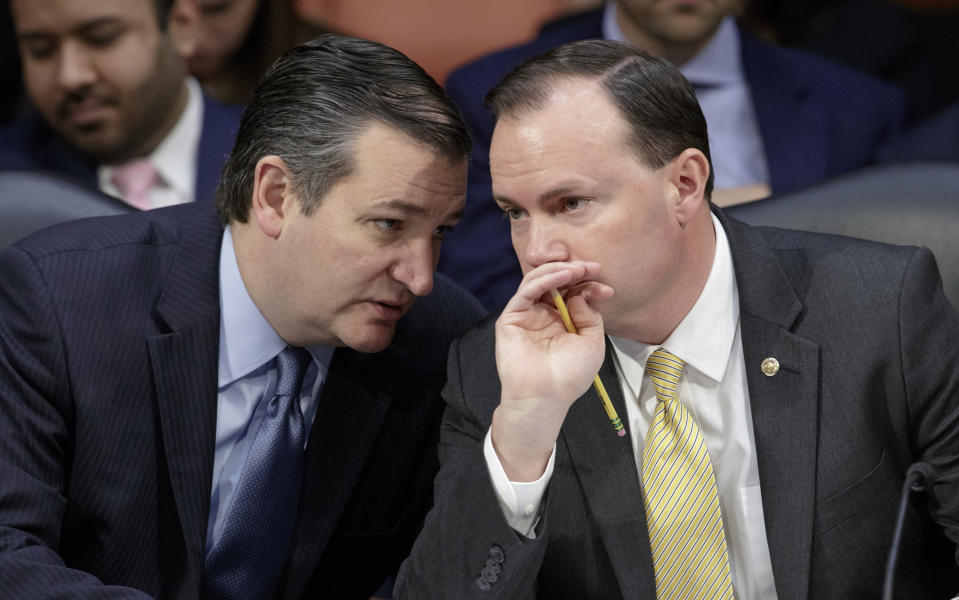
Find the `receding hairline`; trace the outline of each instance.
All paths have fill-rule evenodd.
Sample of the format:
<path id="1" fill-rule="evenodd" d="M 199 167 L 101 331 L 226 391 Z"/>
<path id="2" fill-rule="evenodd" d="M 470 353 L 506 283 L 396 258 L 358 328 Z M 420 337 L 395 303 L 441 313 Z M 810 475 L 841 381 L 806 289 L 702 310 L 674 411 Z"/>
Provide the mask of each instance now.
<path id="1" fill-rule="evenodd" d="M 573 85 L 579 82 L 593 86 L 601 92 L 611 104 L 615 105 L 615 99 L 603 82 L 604 74 L 562 73 L 542 74 L 530 88 L 526 88 L 521 96 L 505 104 L 497 104 L 494 100 L 499 98 L 487 97 L 487 104 L 496 119 L 504 118 L 517 119 L 536 111 L 545 109 L 551 101 L 552 94 L 556 89 L 565 85 Z"/>
<path id="2" fill-rule="evenodd" d="M 636 146 L 634 129 L 628 115 L 620 105 L 616 97 L 605 83 L 606 73 L 594 74 L 572 73 L 555 73 L 544 76 L 536 81 L 535 90 L 526 90 L 520 102 L 512 103 L 499 113 L 494 113 L 497 125 L 502 120 L 517 123 L 533 114 L 548 109 L 557 99 L 554 93 L 558 88 L 582 84 L 596 91 L 599 96 L 605 99 L 619 120 L 618 144 L 630 152 L 645 166 L 656 169 Z"/>
<path id="3" fill-rule="evenodd" d="M 629 53 L 622 56 L 614 63 L 598 68 L 594 65 L 586 64 L 579 65 L 564 63 L 553 65 L 536 64 L 528 62 L 518 67 L 506 75 L 500 83 L 490 90 L 485 99 L 485 104 L 495 115 L 511 113 L 515 110 L 522 110 L 522 105 L 532 105 L 546 99 L 541 97 L 562 80 L 579 80 L 595 83 L 608 92 L 609 99 L 615 103 L 615 99 L 609 90 L 611 82 L 625 69 L 656 58 L 642 54 Z M 518 99 L 512 89 L 517 87 L 522 89 Z M 504 100 L 508 102 L 510 97 L 513 101 L 507 106 L 501 106 Z M 525 86 L 519 85 L 518 80 L 527 82 Z M 509 85 L 504 88 L 501 84 L 508 81 Z M 586 42 L 579 42 L 580 46 Z"/>
<path id="4" fill-rule="evenodd" d="M 529 111 L 546 106 L 552 94 L 559 86 L 582 81 L 599 86 L 628 128 L 626 143 L 645 166 L 655 169 L 664 166 L 688 148 L 697 148 L 709 159 L 707 124 L 692 87 L 676 67 L 635 47 L 619 42 L 593 39 L 567 43 L 548 50 L 515 67 L 486 95 L 485 104 L 497 121 L 502 118 L 521 118 Z M 712 189 L 712 172 L 710 172 L 706 193 Z"/>

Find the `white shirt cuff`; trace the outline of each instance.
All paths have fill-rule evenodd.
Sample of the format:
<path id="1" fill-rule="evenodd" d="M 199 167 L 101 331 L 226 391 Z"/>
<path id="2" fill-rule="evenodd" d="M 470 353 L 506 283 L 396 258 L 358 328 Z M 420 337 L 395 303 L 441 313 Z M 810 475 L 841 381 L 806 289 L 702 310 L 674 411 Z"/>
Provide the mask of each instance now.
<path id="1" fill-rule="evenodd" d="M 547 485 L 553 472 L 555 456 L 555 443 L 543 475 L 537 480 L 530 482 L 513 482 L 509 480 L 493 447 L 490 430 L 488 430 L 484 443 L 484 453 L 489 473 L 500 504 L 501 509 L 509 524 L 515 531 L 528 538 L 535 538 L 534 530 L 539 520 L 539 508 Z"/>

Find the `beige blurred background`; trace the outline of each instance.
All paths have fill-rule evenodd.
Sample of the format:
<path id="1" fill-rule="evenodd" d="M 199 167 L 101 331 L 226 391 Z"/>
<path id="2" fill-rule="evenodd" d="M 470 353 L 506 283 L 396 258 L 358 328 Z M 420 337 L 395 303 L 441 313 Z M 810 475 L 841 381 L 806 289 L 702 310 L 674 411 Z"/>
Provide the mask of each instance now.
<path id="1" fill-rule="evenodd" d="M 323 25 L 331 30 L 381 42 L 398 49 L 420 64 L 441 83 L 454 68 L 489 51 L 509 46 L 532 37 L 543 22 L 562 15 L 589 9 L 602 4 L 600 0 L 448 0 L 295 0 L 295 9 L 304 20 Z"/>

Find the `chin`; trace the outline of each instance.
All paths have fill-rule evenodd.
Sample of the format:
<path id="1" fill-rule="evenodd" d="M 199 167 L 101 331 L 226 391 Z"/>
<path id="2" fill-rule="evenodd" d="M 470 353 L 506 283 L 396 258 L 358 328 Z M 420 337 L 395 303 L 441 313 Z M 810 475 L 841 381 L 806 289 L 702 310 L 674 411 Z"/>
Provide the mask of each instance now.
<path id="1" fill-rule="evenodd" d="M 364 353 L 375 353 L 386 349 L 392 341 L 394 330 L 394 326 L 378 325 L 367 325 L 361 330 L 350 332 L 354 335 L 344 335 L 340 337 L 344 344 L 354 350 Z"/>
<path id="2" fill-rule="evenodd" d="M 105 163 L 119 162 L 129 157 L 119 150 L 124 147 L 118 141 L 102 135 L 88 135 L 78 132 L 71 137 L 63 136 L 70 138 L 71 143 L 82 152 L 95 158 L 98 162 Z"/>

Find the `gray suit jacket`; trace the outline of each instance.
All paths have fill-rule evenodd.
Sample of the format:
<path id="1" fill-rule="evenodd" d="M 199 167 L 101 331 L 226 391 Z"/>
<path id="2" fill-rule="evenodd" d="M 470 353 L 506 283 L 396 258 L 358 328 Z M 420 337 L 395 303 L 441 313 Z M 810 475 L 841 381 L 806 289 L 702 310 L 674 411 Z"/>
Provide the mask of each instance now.
<path id="1" fill-rule="evenodd" d="M 959 530 L 959 317 L 944 297 L 934 259 L 926 249 L 889 246 L 847 238 L 748 226 L 718 212 L 730 239 L 741 304 L 741 328 L 769 549 L 779 600 L 878 597 L 904 475 L 911 462 L 926 459 L 940 474 L 929 499 L 911 503 L 898 573 L 898 598 L 941 598 L 928 571 L 954 571 L 955 545 L 942 543 L 941 529 L 956 543 Z M 505 523 L 484 462 L 482 443 L 500 394 L 493 352 L 493 323 L 490 319 L 459 340 L 451 349 L 439 475 L 436 480 L 435 505 L 397 581 L 397 598 L 655 598 L 653 571 L 637 472 L 629 440 L 612 435 L 600 401 L 592 389 L 572 406 L 557 443 L 556 459 L 535 540 L 522 539 Z M 767 378 L 759 368 L 768 355 L 782 363 L 778 374 Z M 500 565 L 487 592 L 478 578 L 486 564 Z M 607 386 L 621 415 L 625 409 L 618 385 Z M 600 376 L 609 382 L 617 376 L 608 355 Z"/>

